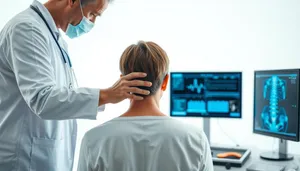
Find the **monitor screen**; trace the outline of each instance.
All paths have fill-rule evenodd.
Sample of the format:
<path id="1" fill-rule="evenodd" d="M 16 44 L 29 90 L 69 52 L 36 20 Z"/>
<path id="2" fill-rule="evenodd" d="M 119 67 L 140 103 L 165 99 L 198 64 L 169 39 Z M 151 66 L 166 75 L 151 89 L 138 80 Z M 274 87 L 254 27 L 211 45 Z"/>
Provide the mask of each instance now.
<path id="1" fill-rule="evenodd" d="M 255 79 L 254 84 L 254 116 L 253 129 L 254 133 L 257 133 L 270 136 L 288 140 L 298 141 L 299 137 L 299 112 L 298 108 L 299 104 L 298 97 L 299 99 L 299 70 L 277 70 L 275 71 L 256 71 L 254 75 Z"/>
<path id="2" fill-rule="evenodd" d="M 170 115 L 174 117 L 216 117 L 237 118 L 241 118 L 242 114 L 241 108 L 242 90 L 241 80 L 242 80 L 242 72 L 225 72 L 195 72 L 191 73 L 183 72 L 171 72 L 170 89 Z"/>

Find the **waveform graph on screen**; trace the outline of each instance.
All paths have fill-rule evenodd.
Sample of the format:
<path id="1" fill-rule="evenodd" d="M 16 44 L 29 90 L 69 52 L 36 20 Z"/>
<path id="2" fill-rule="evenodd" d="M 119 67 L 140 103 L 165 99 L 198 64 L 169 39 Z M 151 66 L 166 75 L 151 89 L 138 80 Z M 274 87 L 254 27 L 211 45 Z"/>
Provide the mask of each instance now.
<path id="1" fill-rule="evenodd" d="M 186 85 L 186 89 L 191 92 L 200 94 L 204 94 L 203 93 L 205 89 L 205 88 L 204 84 L 197 80 L 199 79 L 195 78 L 193 78 L 191 83 Z"/>

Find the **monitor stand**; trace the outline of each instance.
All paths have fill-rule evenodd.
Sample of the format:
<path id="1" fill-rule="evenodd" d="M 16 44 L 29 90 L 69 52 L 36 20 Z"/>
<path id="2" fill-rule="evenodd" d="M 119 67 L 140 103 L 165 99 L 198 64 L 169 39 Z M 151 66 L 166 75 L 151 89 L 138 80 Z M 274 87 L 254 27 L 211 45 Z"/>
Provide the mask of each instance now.
<path id="1" fill-rule="evenodd" d="M 287 141 L 282 139 L 279 139 L 279 150 L 278 152 L 272 151 L 274 152 L 264 152 L 260 154 L 260 157 L 264 159 L 271 160 L 283 161 L 287 160 L 291 160 L 293 159 L 293 155 L 287 153 Z"/>
<path id="2" fill-rule="evenodd" d="M 210 135 L 210 118 L 203 118 L 203 130 L 206 135 L 208 141 L 211 146 Z"/>

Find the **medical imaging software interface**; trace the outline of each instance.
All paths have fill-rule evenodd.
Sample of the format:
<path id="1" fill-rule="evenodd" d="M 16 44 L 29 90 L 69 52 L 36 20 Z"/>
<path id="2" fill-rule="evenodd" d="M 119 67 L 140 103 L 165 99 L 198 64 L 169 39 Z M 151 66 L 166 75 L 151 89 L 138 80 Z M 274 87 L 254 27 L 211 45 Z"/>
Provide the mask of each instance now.
<path id="1" fill-rule="evenodd" d="M 171 73 L 171 116 L 179 116 L 183 117 L 187 116 L 196 117 L 222 117 L 241 118 L 241 73 Z"/>
<path id="2" fill-rule="evenodd" d="M 254 130 L 263 133 L 274 134 L 278 136 L 295 137 L 297 136 L 298 128 L 298 76 L 298 72 L 283 73 L 277 72 L 272 71 L 272 72 L 255 72 L 254 107 Z"/>

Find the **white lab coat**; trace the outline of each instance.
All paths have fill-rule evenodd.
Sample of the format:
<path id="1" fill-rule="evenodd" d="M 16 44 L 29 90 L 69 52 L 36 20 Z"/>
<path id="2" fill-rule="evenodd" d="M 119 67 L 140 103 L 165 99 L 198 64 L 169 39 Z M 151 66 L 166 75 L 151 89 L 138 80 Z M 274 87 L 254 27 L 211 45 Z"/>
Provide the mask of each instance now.
<path id="1" fill-rule="evenodd" d="M 79 118 L 92 119 L 96 119 L 97 111 L 104 110 L 104 106 L 98 109 L 99 89 L 82 88 L 70 89 L 67 80 L 72 80 L 67 73 L 60 51 L 44 22 L 32 9 L 29 8 L 17 15 L 6 24 L 0 34 L 0 171 L 71 171 L 72 169 L 76 139 L 77 127 L 75 119 Z M 61 46 L 67 51 L 66 44 L 60 35 L 48 10 L 39 1 L 34 1 L 32 5 L 38 8 L 46 19 L 52 30 L 56 34 Z"/>
<path id="2" fill-rule="evenodd" d="M 78 171 L 214 171 L 210 147 L 206 136 L 202 130 L 169 117 L 159 116 L 138 116 L 136 117 L 119 117 L 105 123 L 87 132 L 83 138 L 80 151 L 80 155 L 78 163 Z"/>

